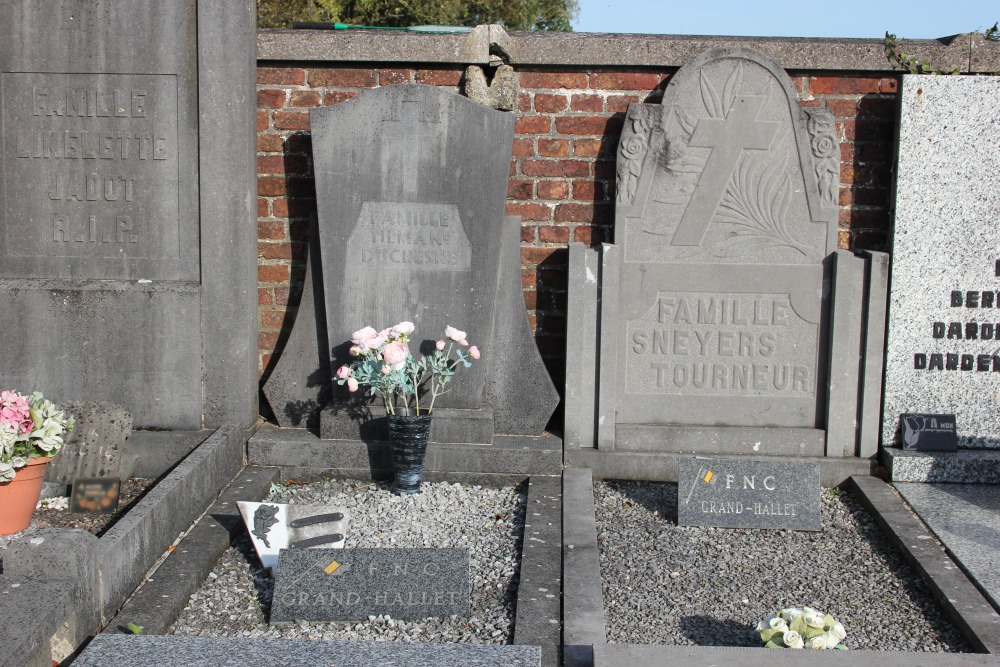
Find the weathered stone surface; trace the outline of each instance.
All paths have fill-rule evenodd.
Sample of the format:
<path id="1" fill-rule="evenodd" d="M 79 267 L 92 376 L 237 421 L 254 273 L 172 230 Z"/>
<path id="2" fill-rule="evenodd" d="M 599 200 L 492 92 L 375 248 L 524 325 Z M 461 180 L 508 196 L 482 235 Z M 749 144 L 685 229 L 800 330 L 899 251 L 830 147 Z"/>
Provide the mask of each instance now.
<path id="1" fill-rule="evenodd" d="M 241 667 L 248 664 L 279 664 L 285 667 L 313 667 L 321 663 L 340 667 L 368 667 L 375 664 L 384 667 L 431 667 L 439 665 L 463 665 L 469 667 L 539 667 L 541 656 L 539 647 L 453 644 L 265 639 L 155 636 L 99 635 L 73 663 L 82 667 L 101 667 L 111 664 L 128 667 L 175 663 L 200 667 Z"/>
<path id="2" fill-rule="evenodd" d="M 777 460 L 713 458 L 682 458 L 679 463 L 678 490 L 678 526 L 713 526 L 735 528 L 799 529 L 817 531 L 821 529 L 819 464 Z"/>
<path id="3" fill-rule="evenodd" d="M 45 482 L 59 486 L 63 496 L 74 477 L 104 477 L 125 480 L 130 478 L 137 462 L 137 456 L 129 446 L 129 438 L 131 434 L 132 416 L 120 406 L 90 401 L 71 401 L 58 404 L 66 413 L 74 416 L 76 423 L 73 431 L 66 437 L 64 446 L 59 453 L 46 467 Z"/>
<path id="4" fill-rule="evenodd" d="M 358 621 L 373 615 L 387 614 L 396 619 L 411 620 L 454 615 L 469 616 L 470 594 L 468 549 L 287 549 L 280 552 L 275 579 L 275 588 L 270 619 L 271 624 L 303 620 L 330 621 Z"/>
<path id="5" fill-rule="evenodd" d="M 906 75 L 902 84 L 895 214 L 882 439 L 884 445 L 895 442 L 902 412 L 956 414 L 960 447 L 1000 448 L 1000 422 L 996 417 L 997 372 L 1000 368 L 1000 252 L 1000 234 L 996 222 L 1000 193 L 995 186 L 1000 174 L 1000 156 L 993 148 L 1000 140 L 995 110 L 1000 84 L 995 77 L 942 77 Z"/>
<path id="6" fill-rule="evenodd" d="M 492 81 L 487 81 L 486 73 L 482 67 L 472 65 L 466 68 L 465 75 L 465 94 L 473 101 L 491 108 L 506 111 L 516 110 L 517 98 L 519 90 L 519 77 L 512 67 L 504 64 L 494 68 Z"/>

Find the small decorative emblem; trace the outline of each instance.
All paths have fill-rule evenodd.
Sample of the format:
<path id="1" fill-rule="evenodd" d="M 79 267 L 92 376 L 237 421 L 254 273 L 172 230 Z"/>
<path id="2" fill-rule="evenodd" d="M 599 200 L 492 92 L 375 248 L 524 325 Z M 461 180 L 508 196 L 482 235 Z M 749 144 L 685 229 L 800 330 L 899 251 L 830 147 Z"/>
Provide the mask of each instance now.
<path id="1" fill-rule="evenodd" d="M 271 547 L 268 540 L 267 535 L 274 524 L 278 523 L 278 519 L 276 518 L 279 508 L 273 505 L 260 505 L 254 515 L 254 530 L 251 532 L 262 541 L 267 548 Z"/>

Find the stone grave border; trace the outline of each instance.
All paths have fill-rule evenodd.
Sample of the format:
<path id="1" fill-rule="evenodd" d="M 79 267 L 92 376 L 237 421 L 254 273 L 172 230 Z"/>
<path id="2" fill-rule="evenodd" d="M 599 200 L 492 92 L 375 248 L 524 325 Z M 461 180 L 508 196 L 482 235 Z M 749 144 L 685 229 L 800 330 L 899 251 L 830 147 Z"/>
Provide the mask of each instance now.
<path id="1" fill-rule="evenodd" d="M 244 450 L 249 433 L 235 424 L 217 429 L 169 472 L 139 502 L 100 538 L 86 531 L 66 529 L 35 529 L 3 551 L 3 572 L 0 576 L 0 625 L 9 631 L 0 649 L 0 664 L 50 665 L 53 654 L 63 659 L 108 623 L 177 540 L 194 525 L 217 496 L 244 467 Z"/>
<path id="2" fill-rule="evenodd" d="M 944 654 L 870 651 L 820 652 L 772 651 L 760 648 L 614 644 L 606 643 L 603 597 L 593 493 L 594 474 L 589 468 L 567 468 L 563 474 L 564 579 L 564 667 L 630 667 L 636 664 L 714 665 L 732 662 L 752 666 L 851 664 L 869 661 L 890 666 L 920 664 L 930 667 L 971 664 L 1000 665 L 1000 647 L 1000 616 L 887 484 L 876 477 L 852 476 L 839 480 L 869 511 L 884 534 L 923 579 L 949 619 L 979 653 L 971 654 Z"/>
<path id="3" fill-rule="evenodd" d="M 242 469 L 225 492 L 205 513 L 126 603 L 104 629 L 101 634 L 129 633 L 128 622 L 143 626 L 145 635 L 164 634 L 184 609 L 191 594 L 200 587 L 233 538 L 245 529 L 236 504 L 237 500 L 261 500 L 267 495 L 271 483 L 280 477 L 287 478 L 285 469 L 248 465 Z M 515 619 L 515 644 L 541 646 L 543 667 L 556 667 L 559 663 L 561 595 L 562 524 L 561 479 L 556 476 L 534 476 L 528 478 L 529 483 Z M 486 476 L 486 483 L 522 482 L 526 476 Z M 479 476 L 461 481 L 481 481 Z M 452 474 L 447 481 L 460 481 Z"/>

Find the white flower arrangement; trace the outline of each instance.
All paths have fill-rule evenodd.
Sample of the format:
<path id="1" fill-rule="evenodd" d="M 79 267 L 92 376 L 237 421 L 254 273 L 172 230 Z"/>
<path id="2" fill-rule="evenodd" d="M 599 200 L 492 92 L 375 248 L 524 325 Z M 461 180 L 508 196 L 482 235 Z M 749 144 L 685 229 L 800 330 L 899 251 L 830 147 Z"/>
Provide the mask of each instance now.
<path id="1" fill-rule="evenodd" d="M 832 649 L 847 650 L 847 646 L 842 643 L 846 636 L 846 632 L 842 624 L 830 615 L 808 607 L 797 608 L 792 607 L 782 609 L 769 618 L 759 623 L 756 629 L 767 648 L 789 648 Z"/>

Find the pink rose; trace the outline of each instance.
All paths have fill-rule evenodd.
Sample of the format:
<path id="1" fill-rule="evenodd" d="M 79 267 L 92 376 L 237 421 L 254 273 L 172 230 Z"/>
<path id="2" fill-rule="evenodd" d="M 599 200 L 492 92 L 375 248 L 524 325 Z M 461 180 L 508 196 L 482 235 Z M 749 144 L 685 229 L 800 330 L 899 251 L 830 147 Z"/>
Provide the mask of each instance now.
<path id="1" fill-rule="evenodd" d="M 376 336 L 377 332 L 371 326 L 367 326 L 353 333 L 351 338 L 353 343 L 358 344 L 358 345 Z"/>
<path id="2" fill-rule="evenodd" d="M 356 392 L 358 388 L 358 381 L 353 377 L 349 377 L 347 380 L 347 387 L 350 392 Z"/>
<path id="3" fill-rule="evenodd" d="M 443 350 L 446 344 L 444 340 L 440 340 L 435 343 L 437 351 L 438 350 Z"/>
<path id="4" fill-rule="evenodd" d="M 388 364 L 392 365 L 395 370 L 401 370 L 405 364 L 409 352 L 406 344 L 401 341 L 395 341 L 386 345 L 382 352 L 382 358 Z"/>
<path id="5" fill-rule="evenodd" d="M 386 364 L 384 366 L 383 364 L 381 371 L 384 375 L 388 375 L 392 373 L 392 368 L 390 365 Z"/>
<path id="6" fill-rule="evenodd" d="M 471 346 L 468 351 L 469 356 L 476 360 L 480 359 L 481 354 L 477 346 Z"/>
<path id="7" fill-rule="evenodd" d="M 339 368 L 336 372 L 337 377 L 340 379 L 345 379 L 349 377 L 351 373 L 351 368 L 345 365 Z"/>
<path id="8" fill-rule="evenodd" d="M 466 339 L 467 333 L 457 329 L 449 325 L 450 326 L 446 326 L 445 333 L 446 337 L 463 345 L 467 344 Z"/>

